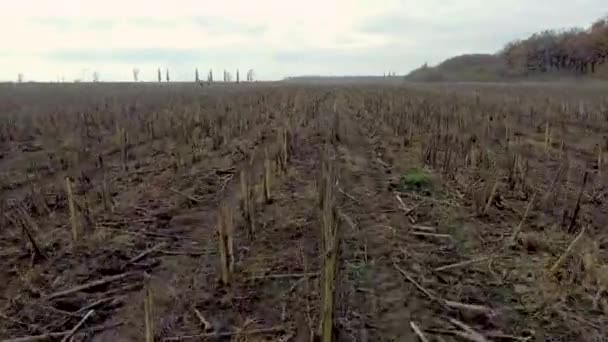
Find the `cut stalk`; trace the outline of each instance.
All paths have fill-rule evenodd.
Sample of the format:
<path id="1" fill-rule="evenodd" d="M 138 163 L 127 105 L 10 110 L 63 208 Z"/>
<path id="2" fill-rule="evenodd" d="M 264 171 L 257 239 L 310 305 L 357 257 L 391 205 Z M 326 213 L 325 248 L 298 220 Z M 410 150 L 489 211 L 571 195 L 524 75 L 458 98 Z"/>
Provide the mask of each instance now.
<path id="1" fill-rule="evenodd" d="M 498 177 L 495 181 L 488 198 L 484 208 L 483 209 L 482 214 L 486 214 L 489 210 L 493 202 L 498 186 L 499 182 Z"/>
<path id="2" fill-rule="evenodd" d="M 533 204 L 536 197 L 536 193 L 534 193 L 531 198 L 527 205 L 523 215 L 518 226 L 517 226 L 512 235 L 510 242 L 512 244 L 514 244 L 517 238 L 517 237 L 523 228 L 524 223 Z"/>
<path id="3" fill-rule="evenodd" d="M 74 243 L 78 242 L 79 235 L 79 231 L 78 220 L 73 195 L 72 188 L 72 184 L 70 178 L 66 176 L 66 189 L 68 205 L 69 209 L 72 238 Z"/>
<path id="4" fill-rule="evenodd" d="M 586 230 L 586 227 L 582 229 L 582 230 L 577 237 L 573 239 L 566 250 L 551 268 L 550 271 L 551 274 L 555 274 L 562 266 L 580 242 L 583 237 Z"/>
<path id="5" fill-rule="evenodd" d="M 220 264 L 221 282 L 226 285 L 230 283 L 234 267 L 233 246 L 233 239 L 232 235 L 233 231 L 233 223 L 231 209 L 225 204 L 223 204 L 220 209 L 219 220 L 219 237 L 220 259 Z"/>
<path id="6" fill-rule="evenodd" d="M 588 173 L 589 172 L 585 171 L 582 184 L 578 194 L 577 201 L 574 210 L 573 214 L 568 230 L 569 233 L 573 233 L 575 228 L 577 217 L 580 210 L 580 206 L 586 183 L 587 183 Z"/>
<path id="7" fill-rule="evenodd" d="M 149 279 L 146 282 L 146 295 L 144 299 L 144 308 L 145 330 L 145 342 L 154 342 L 154 333 L 152 315 L 153 317 L 153 303 L 152 292 Z"/>
<path id="8" fill-rule="evenodd" d="M 111 205 L 110 193 L 109 191 L 106 173 L 105 174 L 105 169 L 102 176 L 102 187 L 101 192 L 104 211 L 108 212 L 111 211 L 112 206 Z"/>
<path id="9" fill-rule="evenodd" d="M 323 273 L 323 278 L 320 332 L 321 338 L 323 342 L 331 342 L 333 331 L 333 310 L 334 306 L 335 274 L 337 269 L 338 259 L 338 248 L 339 244 L 338 233 L 339 222 L 335 205 L 333 169 L 326 158 L 323 168 L 320 191 L 323 191 L 322 197 L 322 249 L 324 258 Z"/>
<path id="10" fill-rule="evenodd" d="M 545 152 L 548 153 L 550 144 L 550 125 L 548 121 L 547 120 L 545 127 L 545 139 L 544 137 Z"/>
<path id="11" fill-rule="evenodd" d="M 270 186 L 271 182 L 271 166 L 270 161 L 268 157 L 268 152 L 266 148 L 265 152 L 264 169 L 264 198 L 266 203 L 270 203 L 272 199 L 271 198 Z"/>

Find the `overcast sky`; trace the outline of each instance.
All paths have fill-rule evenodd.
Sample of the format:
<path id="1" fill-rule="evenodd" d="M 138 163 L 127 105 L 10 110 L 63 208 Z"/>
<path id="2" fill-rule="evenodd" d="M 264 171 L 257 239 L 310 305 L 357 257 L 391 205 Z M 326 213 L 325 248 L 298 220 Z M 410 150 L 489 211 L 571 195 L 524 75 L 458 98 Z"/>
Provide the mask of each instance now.
<path id="1" fill-rule="evenodd" d="M 90 80 L 93 71 L 97 71 L 102 81 L 132 80 L 132 68 L 139 67 L 141 80 L 155 80 L 157 67 L 169 68 L 173 80 L 191 80 L 196 66 L 204 76 L 211 67 L 218 78 L 224 68 L 232 71 L 254 69 L 258 79 L 278 79 L 293 75 L 379 75 L 390 70 L 402 74 L 425 63 L 435 64 L 448 57 L 471 52 L 492 53 L 498 50 L 507 42 L 547 28 L 559 28 L 590 25 L 594 20 L 608 13 L 608 0 L 308 0 L 304 1 L 284 0 L 175 0 L 165 1 L 113 0 L 93 1 L 77 0 L 20 0 L 6 2 L 0 11 L 0 80 L 15 80 L 21 71 L 27 80 L 50 81 L 64 76 L 67 81 L 79 78 Z"/>

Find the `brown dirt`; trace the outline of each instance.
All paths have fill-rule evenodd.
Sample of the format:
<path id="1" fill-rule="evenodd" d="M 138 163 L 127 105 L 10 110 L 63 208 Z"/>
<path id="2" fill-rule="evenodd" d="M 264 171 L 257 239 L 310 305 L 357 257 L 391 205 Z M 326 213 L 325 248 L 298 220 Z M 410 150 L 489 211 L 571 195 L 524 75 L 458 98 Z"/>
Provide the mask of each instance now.
<path id="1" fill-rule="evenodd" d="M 327 86 L 263 83 L 201 87 L 189 84 L 0 85 L 0 339 L 69 331 L 91 308 L 95 310 L 73 337 L 79 341 L 144 341 L 144 301 L 149 283 L 155 341 L 207 333 L 210 340 L 259 341 L 310 341 L 318 337 L 323 259 L 318 188 L 323 155 L 328 156 L 337 174 L 335 206 L 338 210 L 340 247 L 334 314 L 334 338 L 339 341 L 416 341 L 410 322 L 417 324 L 430 341 L 472 340 L 462 335 L 470 328 L 490 341 L 604 341 L 608 319 L 608 236 L 604 228 L 608 220 L 606 177 L 608 162 L 598 166 L 598 150 L 608 157 L 608 99 L 605 85 L 492 85 Z M 222 203 L 234 212 L 234 276 L 229 286 L 219 283 L 218 216 Z M 241 211 L 239 179 L 241 170 L 249 172 L 254 185 L 256 232 L 250 237 Z M 72 178 L 80 237 L 76 243 L 72 241 L 65 178 Z M 272 163 L 271 203 L 264 202 L 262 192 L 265 150 Z M 280 134 L 288 131 L 286 173 L 274 163 L 281 150 Z M 548 271 L 584 228 L 584 236 L 554 274 Z M 62 296 L 56 293 L 109 277 L 117 279 Z M 533 203 L 515 243 L 509 243 L 532 197 Z M 585 171 L 589 173 L 575 221 L 573 215 Z M 436 268 L 470 260 L 478 261 L 445 270 Z M 196 310 L 211 324 L 206 332 Z M 550 128 L 550 144 L 544 144 L 547 121 Z M 152 247 L 157 248 L 133 262 L 129 261 Z M 43 255 L 36 254 L 26 229 Z M 104 207 L 104 190 L 109 196 L 109 208 Z"/>

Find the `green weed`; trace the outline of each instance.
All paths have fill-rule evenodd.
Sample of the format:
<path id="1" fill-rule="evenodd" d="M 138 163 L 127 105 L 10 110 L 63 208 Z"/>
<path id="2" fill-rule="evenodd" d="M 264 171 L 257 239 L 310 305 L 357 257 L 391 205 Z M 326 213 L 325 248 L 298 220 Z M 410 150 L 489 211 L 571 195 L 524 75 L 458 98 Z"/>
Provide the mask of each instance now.
<path id="1" fill-rule="evenodd" d="M 424 190 L 428 190 L 432 189 L 432 176 L 423 170 L 419 169 L 412 169 L 400 178 L 399 190 L 402 191 Z"/>

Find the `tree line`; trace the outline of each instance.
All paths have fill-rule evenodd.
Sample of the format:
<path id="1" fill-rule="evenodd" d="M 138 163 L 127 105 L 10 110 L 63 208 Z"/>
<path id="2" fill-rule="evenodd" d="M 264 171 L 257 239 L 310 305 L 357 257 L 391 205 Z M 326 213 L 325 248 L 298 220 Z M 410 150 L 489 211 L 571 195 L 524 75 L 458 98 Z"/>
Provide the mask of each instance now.
<path id="1" fill-rule="evenodd" d="M 500 53 L 504 58 L 510 69 L 516 73 L 522 75 L 538 72 L 561 71 L 579 74 L 586 74 L 595 73 L 599 66 L 608 62 L 608 15 L 594 23 L 588 29 L 575 28 L 564 30 L 549 30 L 537 33 L 526 39 L 514 41 L 507 44 Z"/>

